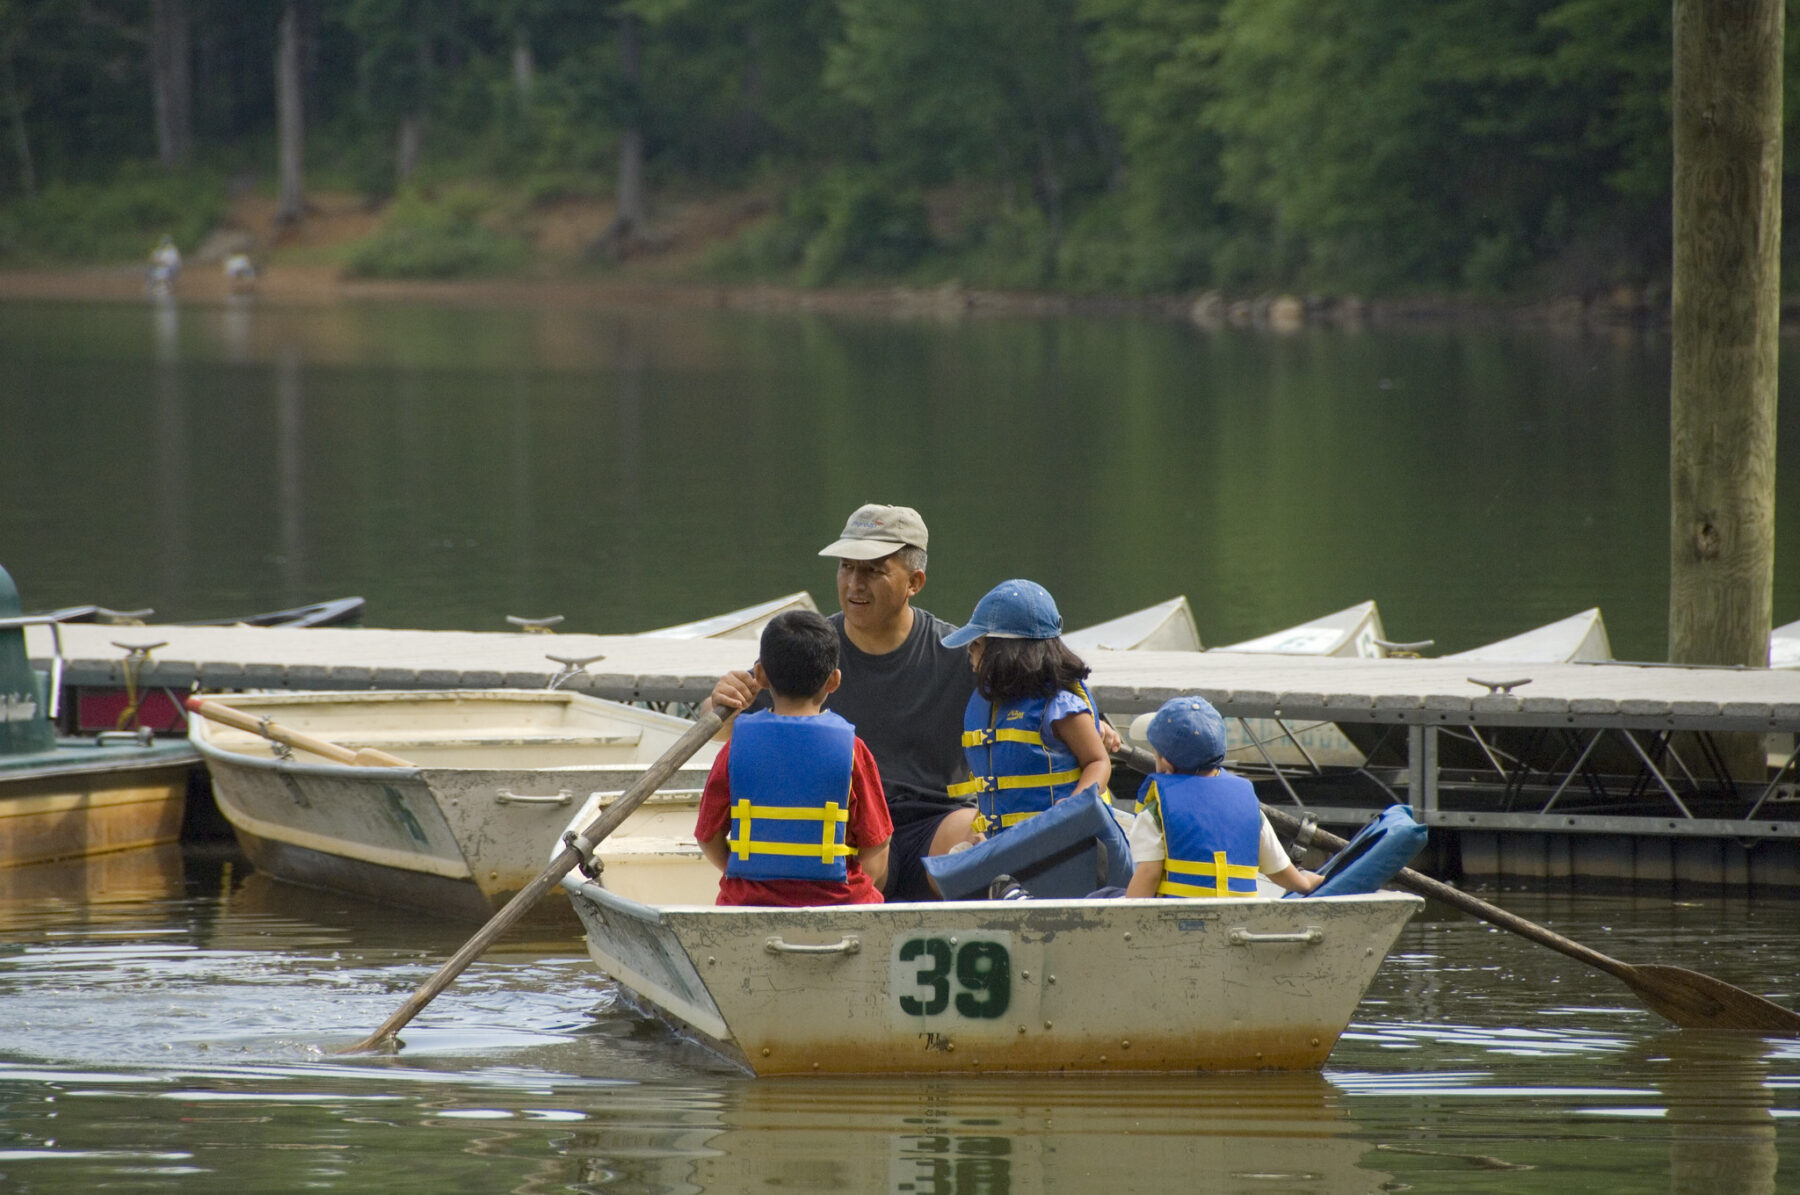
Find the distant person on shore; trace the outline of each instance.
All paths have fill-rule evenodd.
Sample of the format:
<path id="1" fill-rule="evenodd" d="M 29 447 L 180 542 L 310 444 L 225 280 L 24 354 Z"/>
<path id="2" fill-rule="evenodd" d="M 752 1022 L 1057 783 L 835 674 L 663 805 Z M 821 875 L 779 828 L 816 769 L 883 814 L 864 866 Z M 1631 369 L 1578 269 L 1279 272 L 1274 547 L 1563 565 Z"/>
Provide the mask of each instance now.
<path id="1" fill-rule="evenodd" d="M 257 271 L 249 255 L 238 251 L 227 256 L 223 263 L 223 272 L 229 289 L 236 293 L 244 293 L 253 289 L 256 281 Z"/>
<path id="2" fill-rule="evenodd" d="M 181 270 L 181 255 L 171 236 L 164 234 L 150 253 L 147 271 L 147 288 L 152 294 L 165 295 L 171 292 L 173 285 Z"/>
<path id="3" fill-rule="evenodd" d="M 848 721 L 822 707 L 840 683 L 837 631 L 814 611 L 789 611 L 773 618 L 763 630 L 753 679 L 772 693 L 772 709 L 742 714 L 715 760 L 704 786 L 695 833 L 701 851 L 723 872 L 717 904 L 793 907 L 881 902 L 892 828 L 875 758 Z"/>
<path id="4" fill-rule="evenodd" d="M 966 647 L 977 685 L 966 706 L 961 740 L 972 779 L 950 786 L 950 795 L 974 797 L 979 812 L 971 828 L 971 842 L 993 836 L 1050 809 L 1054 803 L 1091 788 L 1105 795 L 1112 767 L 1101 733 L 1099 714 L 1085 683 L 1089 668 L 1061 639 L 1062 619 L 1050 593 L 1035 582 L 1016 578 L 999 584 L 980 599 L 967 624 L 944 639 L 946 648 Z"/>
<path id="5" fill-rule="evenodd" d="M 1259 872 L 1289 891 L 1308 893 L 1322 881 L 1318 874 L 1295 867 L 1263 813 L 1251 783 L 1222 769 L 1227 744 L 1223 718 L 1205 698 L 1187 695 L 1166 701 L 1159 710 L 1133 721 L 1132 738 L 1148 741 L 1156 754 L 1157 771 L 1145 779 L 1139 794 L 1140 810 L 1130 834 L 1134 872 L 1124 895 L 1130 897 L 1255 897 Z"/>

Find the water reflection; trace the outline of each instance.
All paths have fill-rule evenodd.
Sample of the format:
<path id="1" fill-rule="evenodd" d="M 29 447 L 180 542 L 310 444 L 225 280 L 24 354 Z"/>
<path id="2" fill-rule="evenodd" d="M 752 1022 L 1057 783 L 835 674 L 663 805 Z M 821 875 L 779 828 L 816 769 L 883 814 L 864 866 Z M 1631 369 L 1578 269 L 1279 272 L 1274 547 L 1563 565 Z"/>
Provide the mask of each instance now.
<path id="1" fill-rule="evenodd" d="M 120 909 L 176 898 L 185 892 L 185 868 L 180 844 L 169 843 L 71 860 L 0 869 L 0 932 L 21 930 L 52 922 L 63 924 L 69 919 L 97 916 L 103 920 Z"/>
<path id="2" fill-rule="evenodd" d="M 1651 1059 L 1667 1068 L 1660 1085 L 1665 1102 L 1669 1139 L 1670 1189 L 1676 1195 L 1768 1195 L 1778 1189 L 1779 1150 L 1769 1066 L 1770 1046 L 1744 1034 L 1671 1034 L 1665 1055 Z"/>
<path id="3" fill-rule="evenodd" d="M 205 1195 L 295 1189 L 410 1190 L 422 1177 L 447 1190 L 610 1193 L 775 1190 L 1106 1193 L 1179 1187 L 1224 1192 L 1488 1191 L 1532 1195 L 1570 1190 L 1716 1192 L 1780 1190 L 1779 1155 L 1800 1145 L 1800 1046 L 1682 1033 L 1618 999 L 1614 980 L 1432 909 L 1408 930 L 1322 1074 L 749 1080 L 628 1005 L 569 938 L 513 940 L 479 960 L 408 1029 L 398 1055 L 342 1057 L 330 1053 L 377 1025 L 465 939 L 466 927 L 241 874 L 241 863 L 161 850 L 0 875 L 0 1082 L 7 1129 L 0 1165 L 7 1189 L 79 1193 L 108 1185 Z M 1741 977 L 1759 990 L 1800 968 L 1790 904 L 1705 899 L 1686 906 L 1590 895 L 1573 902 L 1509 893 L 1506 901 L 1587 941 L 1628 932 L 1642 955 L 1715 970 L 1721 952 L 1757 970 Z"/>
<path id="4" fill-rule="evenodd" d="M 1621 657 L 1659 655 L 1665 631 L 1666 488 L 1645 482 L 1666 473 L 1667 346 L 1654 336 L 1613 343 L 1491 329 L 1200 335 L 1184 323 L 1120 319 L 980 320 L 948 325 L 729 312 L 359 305 L 289 308 L 260 302 L 227 306 L 0 303 L 0 352 L 20 373 L 0 454 L 0 520 L 16 520 L 6 563 L 45 607 L 136 591 L 167 615 L 205 616 L 364 593 L 374 624 L 495 628 L 505 613 L 566 615 L 569 629 L 626 631 L 699 617 L 806 586 L 827 598 L 833 579 L 813 554 L 851 508 L 874 497 L 918 504 L 935 532 L 926 609 L 959 614 L 1001 575 L 1040 576 L 1073 624 L 1091 623 L 1186 592 L 1210 643 L 1248 638 L 1374 597 L 1391 632 L 1454 651 L 1600 604 Z M 180 415 L 146 452 L 141 419 L 152 374 L 178 387 Z M 1777 478 L 1778 556 L 1800 551 L 1800 472 Z M 120 498 L 180 488 L 192 516 L 171 523 Z M 161 574 L 145 560 L 173 541 L 192 558 L 180 575 Z M 91 471 L 46 467 L 77 458 L 127 462 L 97 485 Z M 1800 598 L 1786 572 L 1775 581 L 1778 612 Z M 1800 426 L 1800 404 L 1783 404 L 1784 440 Z M 62 511 L 53 534 L 21 512 Z M 728 493 L 729 519 L 693 493 Z M 1016 512 L 1004 537 L 992 530 L 998 504 Z"/>
<path id="5" fill-rule="evenodd" d="M 684 1127 L 645 1139 L 587 1126 L 574 1132 L 568 1147 L 576 1184 L 642 1183 L 660 1190 L 884 1191 L 914 1195 L 1006 1195 L 1010 1192 L 1145 1191 L 1170 1184 L 1197 1190 L 1361 1191 L 1378 1189 L 1387 1175 L 1368 1167 L 1369 1144 L 1359 1139 L 1336 1090 L 1317 1075 L 1240 1076 L 1072 1079 L 1067 1077 L 987 1078 L 973 1083 L 930 1080 L 807 1081 L 775 1080 L 737 1083 L 724 1091 L 716 1132 Z M 662 1157 L 671 1166 L 651 1179 L 645 1163 Z"/>

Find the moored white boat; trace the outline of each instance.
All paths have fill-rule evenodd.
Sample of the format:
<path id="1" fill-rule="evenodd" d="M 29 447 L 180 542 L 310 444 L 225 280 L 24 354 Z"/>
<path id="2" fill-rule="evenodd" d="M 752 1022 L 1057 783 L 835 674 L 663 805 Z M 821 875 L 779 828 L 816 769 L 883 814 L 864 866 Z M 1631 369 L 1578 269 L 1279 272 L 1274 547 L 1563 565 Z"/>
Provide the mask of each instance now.
<path id="1" fill-rule="evenodd" d="M 1316 1068 L 1324 1062 L 1419 898 L 1396 892 L 1316 899 L 984 901 L 778 909 L 641 904 L 572 873 L 562 882 L 583 925 L 594 962 L 648 1006 L 753 1074 L 975 1074 L 1012 1071 L 1113 1072 Z"/>
<path id="2" fill-rule="evenodd" d="M 1362 750 L 1333 722 L 1277 723 L 1268 719 L 1236 719 L 1228 721 L 1228 761 L 1241 766 L 1311 767 L 1316 766 L 1356 767 L 1365 762 Z M 1208 649 L 1220 653 L 1260 653 L 1375 658 L 1387 655 L 1387 642 L 1376 602 L 1370 600 L 1289 628 L 1230 645 Z"/>
<path id="3" fill-rule="evenodd" d="M 1163 651 L 1201 651 L 1201 641 L 1188 599 L 1182 595 L 1143 609 L 1091 626 L 1067 632 L 1061 638 L 1077 655 L 1099 649 L 1122 651 L 1150 650 Z"/>
<path id="4" fill-rule="evenodd" d="M 1236 643 L 1208 649 L 1215 652 L 1246 653 L 1272 653 L 1344 657 L 1379 658 L 1387 655 L 1387 643 L 1376 603 L 1370 600 L 1284 630 Z"/>
<path id="5" fill-rule="evenodd" d="M 402 691 L 234 694 L 224 700 L 235 709 L 344 747 L 379 749 L 408 762 L 408 767 L 353 767 L 294 749 L 283 755 L 264 737 L 194 716 L 189 735 L 208 764 L 218 805 L 255 867 L 284 880 L 473 919 L 485 919 L 543 869 L 545 844 L 554 842 L 578 806 L 599 807 L 621 793 L 691 725 L 683 719 L 565 691 L 511 690 Z M 717 881 L 691 839 L 698 794 L 716 748 L 708 745 L 602 846 L 605 883 L 625 893 L 709 901 Z"/>
<path id="6" fill-rule="evenodd" d="M 1441 657 L 1471 664 L 1506 666 L 1612 661 L 1613 655 L 1600 609 L 1595 607 L 1501 640 Z M 1442 732 L 1438 741 L 1439 767 L 1451 770 L 1492 770 L 1497 762 L 1513 768 L 1551 768 L 1567 752 L 1566 744 L 1560 737 L 1510 728 L 1491 728 L 1482 733 L 1472 729 Z M 1383 762 L 1398 766 L 1404 762 L 1399 743 L 1390 735 L 1379 749 L 1374 745 L 1384 737 L 1372 724 L 1353 726 L 1349 733 Z M 1633 758 L 1619 743 L 1605 743 L 1589 758 L 1595 766 L 1634 767 Z M 1470 676 L 1477 683 L 1529 682 L 1529 673 L 1485 671 Z"/>
<path id="7" fill-rule="evenodd" d="M 1475 648 L 1447 655 L 1442 658 L 1479 662 L 1514 663 L 1558 663 L 1582 661 L 1608 661 L 1613 658 L 1608 637 L 1599 608 L 1595 607 L 1531 630 Z"/>
<path id="8" fill-rule="evenodd" d="M 778 614 L 792 610 L 819 611 L 809 592 L 800 591 L 785 596 L 706 618 L 640 633 L 640 637 L 688 639 L 702 638 L 723 639 L 758 639 L 764 626 Z"/>
<path id="9" fill-rule="evenodd" d="M 1771 632 L 1769 667 L 1774 668 L 1800 668 L 1800 619 L 1776 628 Z"/>

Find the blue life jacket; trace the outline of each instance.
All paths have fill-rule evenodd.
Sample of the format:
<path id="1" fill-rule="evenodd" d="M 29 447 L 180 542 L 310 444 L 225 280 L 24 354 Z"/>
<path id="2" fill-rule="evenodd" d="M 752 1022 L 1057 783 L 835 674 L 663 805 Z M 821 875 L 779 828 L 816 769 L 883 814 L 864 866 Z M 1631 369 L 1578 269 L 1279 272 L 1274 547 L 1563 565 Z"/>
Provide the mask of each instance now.
<path id="1" fill-rule="evenodd" d="M 1143 813 L 1158 817 L 1165 836 L 1167 855 L 1157 895 L 1168 897 L 1256 896 L 1262 812 L 1252 784 L 1240 777 L 1222 772 L 1212 776 L 1158 773 L 1146 778 L 1140 797 Z"/>
<path id="2" fill-rule="evenodd" d="M 1045 811 L 1074 792 L 1081 773 L 1080 760 L 1054 735 L 1047 736 L 1040 730 L 1049 699 L 1041 696 L 994 705 L 977 689 L 966 707 L 962 742 L 972 779 L 949 787 L 951 797 L 977 796 L 979 827 L 991 835 Z M 1098 730 L 1098 714 L 1085 684 L 1077 687 Z"/>
<path id="3" fill-rule="evenodd" d="M 738 716 L 732 736 L 727 764 L 732 803 L 726 875 L 751 880 L 787 879 L 846 882 L 846 857 L 856 853 L 846 842 L 855 736 L 852 724 L 829 712 L 814 716 L 784 716 L 765 711 Z"/>

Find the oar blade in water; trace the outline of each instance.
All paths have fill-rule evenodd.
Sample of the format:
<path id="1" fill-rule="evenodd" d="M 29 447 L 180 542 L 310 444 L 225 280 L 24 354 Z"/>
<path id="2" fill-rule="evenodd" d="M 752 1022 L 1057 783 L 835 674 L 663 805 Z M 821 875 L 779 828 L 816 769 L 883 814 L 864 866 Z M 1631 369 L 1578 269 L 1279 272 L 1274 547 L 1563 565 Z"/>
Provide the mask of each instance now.
<path id="1" fill-rule="evenodd" d="M 1766 999 L 1708 975 L 1671 965 L 1644 964 L 1630 966 L 1627 972 L 1619 975 L 1644 1001 L 1650 1009 L 1682 1028 L 1742 1031 L 1771 1035 L 1800 1036 L 1800 1014 Z"/>

